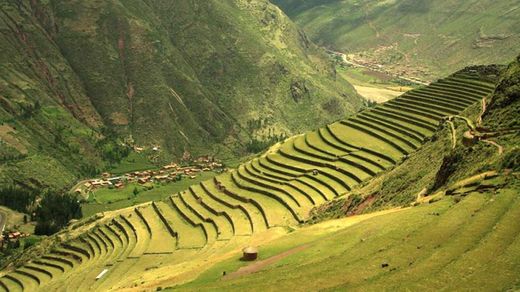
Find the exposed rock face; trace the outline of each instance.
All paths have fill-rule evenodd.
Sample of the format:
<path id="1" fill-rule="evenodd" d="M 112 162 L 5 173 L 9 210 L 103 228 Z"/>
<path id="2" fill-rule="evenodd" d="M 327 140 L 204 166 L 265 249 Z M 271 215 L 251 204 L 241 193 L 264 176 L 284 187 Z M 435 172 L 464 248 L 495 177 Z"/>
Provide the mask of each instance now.
<path id="1" fill-rule="evenodd" d="M 306 97 L 310 97 L 310 93 L 309 90 L 306 85 L 305 81 L 296 81 L 292 82 L 290 87 L 291 95 L 295 102 L 298 102 L 302 100 L 302 99 Z"/>

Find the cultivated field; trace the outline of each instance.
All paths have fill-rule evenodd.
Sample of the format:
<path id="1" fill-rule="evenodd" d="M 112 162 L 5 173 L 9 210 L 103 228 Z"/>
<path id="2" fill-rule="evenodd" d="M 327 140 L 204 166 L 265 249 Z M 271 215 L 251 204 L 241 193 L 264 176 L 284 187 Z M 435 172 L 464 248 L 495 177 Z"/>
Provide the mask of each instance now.
<path id="1" fill-rule="evenodd" d="M 266 154 L 241 165 L 235 170 L 220 175 L 162 200 L 103 214 L 102 218 L 90 223 L 79 223 L 68 233 L 59 234 L 49 252 L 20 266 L 5 271 L 0 281 L 0 287 L 8 291 L 45 289 L 69 291 L 139 289 L 166 286 L 191 280 L 214 264 L 228 257 L 247 245 L 260 245 L 286 234 L 305 221 L 313 207 L 349 193 L 354 187 L 405 160 L 435 133 L 443 117 L 457 114 L 492 93 L 494 85 L 469 74 L 459 73 L 428 86 L 411 91 L 393 100 L 311 132 L 290 138 Z M 516 197 L 507 192 L 492 204 L 476 196 L 468 196 L 461 204 L 469 206 L 451 212 L 449 202 L 388 215 L 396 217 L 396 224 L 386 227 L 396 229 L 396 238 L 403 238 L 403 244 L 374 240 L 389 229 L 378 229 L 381 224 L 376 218 L 365 223 L 375 232 L 370 236 L 359 226 L 356 236 L 348 239 L 345 245 L 336 245 L 334 236 L 340 238 L 344 233 L 340 232 L 301 251 L 288 256 L 298 267 L 295 275 L 281 266 L 252 281 L 252 287 L 259 289 L 273 284 L 268 276 L 274 273 L 308 286 L 314 272 L 323 271 L 323 264 L 345 267 L 334 281 L 311 283 L 326 288 L 361 288 L 358 282 L 366 278 L 385 277 L 383 282 L 374 282 L 370 289 L 379 289 L 383 283 L 400 290 L 407 283 L 419 289 L 426 285 L 433 287 L 454 276 L 449 270 L 472 262 L 471 254 L 464 255 L 459 262 L 449 256 L 477 243 L 482 248 L 489 248 L 486 242 L 480 243 L 473 238 L 484 238 L 488 227 L 513 215 L 498 213 L 500 206 L 518 204 Z M 448 226 L 454 236 L 447 246 L 436 246 L 443 238 L 434 236 L 439 226 Z M 427 269 L 439 276 L 427 283 L 422 284 L 416 276 Z M 483 270 L 469 275 L 455 287 L 463 289 L 470 280 L 480 281 Z M 418 212 L 435 212 L 442 215 L 416 221 L 410 219 Z M 390 261 L 390 269 L 398 269 L 393 275 L 382 274 L 384 269 L 367 269 Z M 391 254 L 402 249 L 409 249 L 410 257 L 397 259 Z M 218 284 L 220 288 L 230 289 L 233 282 L 246 280 L 236 279 Z M 474 221 L 469 222 L 469 214 L 481 208 Z M 413 266 L 413 273 L 402 269 L 406 265 Z M 369 263 L 359 262 L 360 258 L 371 258 Z M 418 242 L 426 242 L 431 239 L 427 246 L 417 246 Z M 338 261 L 331 261 L 328 256 L 337 257 Z M 324 249 L 332 252 L 320 255 Z M 516 240 L 508 235 L 508 242 Z"/>

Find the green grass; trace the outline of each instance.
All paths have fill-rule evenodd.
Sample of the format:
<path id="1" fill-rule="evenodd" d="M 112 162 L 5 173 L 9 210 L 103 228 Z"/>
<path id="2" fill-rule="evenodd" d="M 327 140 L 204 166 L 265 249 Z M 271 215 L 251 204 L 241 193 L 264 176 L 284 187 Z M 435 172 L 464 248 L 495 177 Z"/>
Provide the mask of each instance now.
<path id="1" fill-rule="evenodd" d="M 108 171 L 115 175 L 119 175 L 131 172 L 137 171 L 150 170 L 154 170 L 158 169 L 158 166 L 150 161 L 147 153 L 143 153 L 131 152 L 128 156 L 115 166 Z"/>
<path id="2" fill-rule="evenodd" d="M 164 184 L 155 183 L 149 185 L 154 187 L 148 191 L 147 188 L 135 183 L 128 184 L 122 189 L 112 189 L 104 188 L 96 190 L 89 202 L 82 205 L 82 211 L 84 218 L 100 212 L 115 210 L 151 201 L 159 201 L 178 192 L 186 189 L 190 186 L 209 179 L 216 175 L 214 172 L 203 172 L 194 179 L 184 178 L 181 181 Z M 136 197 L 133 193 L 134 188 L 136 188 L 140 191 Z"/>
<path id="3" fill-rule="evenodd" d="M 414 124 L 410 119 L 392 124 L 375 121 L 364 125 L 361 118 L 356 123 L 363 126 L 363 132 L 347 126 L 354 118 L 348 118 L 329 127 L 338 138 L 337 146 L 325 143 L 319 135 L 297 136 L 273 147 L 253 164 L 246 164 L 201 183 L 212 193 L 208 194 L 198 186 L 193 187 L 194 192 L 204 194 L 186 199 L 191 193 L 174 191 L 175 187 L 184 188 L 199 181 L 185 180 L 143 191 L 134 200 L 132 184 L 121 190 L 100 190 L 91 198 L 106 204 L 88 204 L 83 207 L 102 206 L 100 212 L 107 207 L 126 207 L 141 201 L 155 200 L 159 202 L 91 218 L 99 219 L 68 227 L 70 231 L 44 240 L 24 256 L 33 259 L 51 249 L 45 247 L 63 241 L 89 248 L 74 237 L 80 234 L 89 234 L 88 242 L 96 251 L 97 256 L 88 261 L 79 251 L 63 246 L 56 249 L 65 257 L 75 261 L 75 268 L 61 277 L 48 283 L 49 287 L 57 287 L 65 281 L 69 283 L 68 289 L 77 290 L 93 287 L 118 289 L 126 287 L 151 288 L 159 285 L 188 283 L 177 288 L 189 290 L 239 290 L 294 289 L 298 287 L 311 287 L 317 289 L 361 290 L 406 289 L 439 290 L 445 286 L 470 288 L 474 280 L 483 281 L 482 287 L 499 287 L 504 290 L 515 284 L 520 253 L 516 245 L 520 231 L 518 185 L 516 174 L 502 173 L 500 179 L 484 181 L 489 190 L 466 188 L 467 193 L 458 190 L 453 197 L 443 196 L 443 191 L 460 180 L 487 170 L 494 165 L 510 165 L 515 158 L 514 150 L 508 147 L 503 161 L 492 146 L 479 143 L 470 148 L 462 146 L 458 135 L 458 146 L 452 149 L 448 128 L 443 124 L 437 132 L 428 134 L 425 143 L 411 145 L 406 158 L 392 141 L 399 140 L 402 145 L 412 138 L 401 133 L 403 122 Z M 282 259 L 253 274 L 230 280 L 221 279 L 223 272 L 229 273 L 246 264 L 238 260 L 241 248 L 250 245 L 259 245 L 262 260 L 308 242 L 307 248 Z M 346 160 L 351 156 L 359 161 L 386 159 L 386 163 L 372 180 L 344 186 L 351 164 L 337 161 L 332 149 L 344 150 Z M 312 212 L 311 222 L 353 214 L 360 214 L 387 209 L 393 211 L 314 224 L 298 224 L 299 218 L 306 219 L 311 204 L 296 204 L 307 199 L 293 192 L 290 183 L 298 183 L 316 196 L 323 194 L 327 203 Z M 137 237 L 129 252 L 111 248 L 110 239 L 102 231 L 108 231 L 114 215 L 119 222 L 130 221 L 129 235 Z M 222 238 L 213 222 L 233 222 L 239 236 Z M 461 114 L 472 120 L 479 114 L 480 104 L 477 101 Z M 105 281 L 93 282 L 97 271 L 113 263 Z M 488 284 L 485 280 L 502 271 L 502 265 L 514 273 L 501 275 L 501 281 Z M 432 197 L 417 196 L 419 190 L 423 194 L 437 194 L 429 203 L 418 204 Z M 462 133 L 466 123 L 454 122 L 457 132 Z M 425 103 L 415 109 L 420 116 L 427 107 Z M 224 210 L 230 217 L 212 220 Z M 478 265 L 479 269 L 468 272 L 466 268 Z M 406 108 L 411 102 L 403 99 L 402 105 Z M 250 223 L 253 232 L 251 236 L 246 227 Z M 75 260 L 76 255 L 82 257 L 82 262 Z M 398 207 L 416 206 L 402 210 Z M 499 144 L 505 139 L 497 138 Z"/>
<path id="4" fill-rule="evenodd" d="M 475 287 L 473 281 L 478 280 L 480 289 L 508 289 L 515 285 L 520 254 L 517 248 L 506 248 L 516 246 L 516 236 L 520 231 L 518 204 L 519 200 L 514 189 L 500 191 L 497 195 L 473 193 L 458 203 L 449 198 L 439 202 L 372 218 L 330 234 L 313 234 L 303 229 L 260 248 L 261 260 L 294 247 L 310 242 L 310 247 L 270 265 L 258 272 L 230 280 L 221 280 L 223 270 L 229 274 L 245 264 L 239 261 L 237 255 L 214 266 L 194 281 L 176 288 L 183 291 L 218 290 L 237 291 L 245 288 L 256 291 L 273 288 L 291 290 L 307 287 L 315 289 L 365 290 L 420 288 L 431 290 L 446 288 L 457 289 Z M 501 246 L 500 253 L 493 255 L 491 248 L 494 244 Z M 389 263 L 389 268 L 382 268 L 381 263 Z M 511 273 L 499 273 L 510 268 Z M 466 272 L 469 267 L 475 272 Z"/>
<path id="5" fill-rule="evenodd" d="M 509 63 L 518 53 L 517 45 L 520 29 L 517 22 L 520 12 L 515 6 L 516 2 L 511 0 L 498 3 L 491 1 L 481 1 L 477 3 L 469 1 L 415 1 L 403 0 L 382 2 L 367 0 L 358 1 L 284 0 L 274 0 L 276 4 L 307 32 L 312 40 L 329 48 L 372 60 L 395 72 L 407 71 L 409 75 L 417 76 L 432 80 L 469 65 L 478 64 Z M 481 40 L 487 36 L 508 36 L 507 38 L 488 42 Z"/>

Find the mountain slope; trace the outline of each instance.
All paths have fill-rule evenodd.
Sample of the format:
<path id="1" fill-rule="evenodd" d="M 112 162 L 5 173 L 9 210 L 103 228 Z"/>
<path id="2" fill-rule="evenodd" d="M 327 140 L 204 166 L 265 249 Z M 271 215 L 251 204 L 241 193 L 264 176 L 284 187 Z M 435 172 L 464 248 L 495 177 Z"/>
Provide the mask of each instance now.
<path id="1" fill-rule="evenodd" d="M 301 135 L 294 136 L 274 146 L 263 155 L 241 165 L 237 169 L 222 174 L 163 200 L 115 211 L 103 213 L 70 225 L 67 229 L 41 243 L 13 261 L 13 266 L 4 270 L 0 285 L 8 290 L 31 289 L 53 289 L 64 287 L 68 290 L 119 290 L 127 288 L 148 289 L 186 282 L 193 279 L 213 263 L 218 263 L 246 245 L 259 245 L 286 235 L 308 220 L 310 211 L 329 201 L 340 202 L 342 198 L 362 203 L 365 197 L 355 193 L 365 185 L 382 178 L 385 183 L 398 189 L 397 206 L 407 205 L 411 200 L 398 200 L 403 185 L 395 175 L 411 162 L 420 166 L 406 174 L 414 177 L 412 183 L 420 180 L 426 171 L 436 171 L 437 161 L 422 160 L 424 156 L 437 160 L 443 154 L 431 151 L 445 147 L 450 141 L 448 134 L 439 139 L 439 125 L 449 117 L 474 111 L 494 90 L 498 72 L 498 67 L 482 67 L 477 69 L 469 68 L 432 84 L 409 92 L 391 101 L 363 111 L 354 116 Z M 216 280 L 220 279 L 228 268 L 219 268 Z M 377 196 L 382 203 L 393 200 L 385 196 Z M 217 285 L 226 285 L 227 281 L 218 281 Z M 476 151 L 467 153 L 484 153 L 475 147 Z M 237 267 L 235 261 L 229 266 Z M 103 272 L 101 279 L 95 277 Z"/>
<path id="2" fill-rule="evenodd" d="M 245 144 L 252 138 L 264 139 L 269 135 L 289 135 L 352 113 L 362 106 L 362 101 L 347 82 L 336 76 L 326 57 L 274 6 L 267 1 L 187 1 L 175 2 L 158 0 L 148 1 L 125 1 L 2 1 L 0 8 L 2 33 L 0 37 L 1 63 L 0 111 L 2 151 L 0 175 L 4 183 L 13 183 L 11 172 L 18 173 L 15 180 L 31 185 L 46 185 L 61 187 L 79 175 L 91 174 L 97 169 L 103 169 L 112 158 L 120 156 L 118 147 L 123 139 L 145 146 L 162 145 L 164 161 L 180 155 L 186 150 L 196 153 L 217 153 L 224 157 L 244 154 Z M 39 174 L 50 162 L 54 167 L 46 178 Z M 248 125 L 261 120 L 260 126 L 249 129 Z"/>
<path id="3" fill-rule="evenodd" d="M 278 5 L 309 34 L 313 41 L 342 52 L 355 54 L 357 58 L 381 64 L 394 73 L 410 75 L 432 80 L 468 65 L 475 64 L 506 63 L 518 54 L 518 44 L 520 40 L 520 7 L 516 1 L 494 1 L 486 0 L 464 1 L 411 1 L 407 0 L 385 1 L 362 0 L 364 1 L 336 0 L 323 1 L 317 0 L 272 0 Z"/>

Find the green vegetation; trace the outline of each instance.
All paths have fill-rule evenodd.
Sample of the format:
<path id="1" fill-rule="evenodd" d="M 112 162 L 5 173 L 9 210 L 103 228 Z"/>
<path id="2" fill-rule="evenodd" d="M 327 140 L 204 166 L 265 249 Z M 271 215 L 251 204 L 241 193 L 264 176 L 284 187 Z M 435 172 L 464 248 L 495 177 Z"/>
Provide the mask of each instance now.
<path id="1" fill-rule="evenodd" d="M 109 170 L 110 174 L 119 175 L 131 172 L 137 171 L 150 170 L 154 170 L 158 168 L 158 166 L 154 164 L 150 161 L 149 154 L 147 153 L 142 153 L 130 152 L 128 156 L 123 159 Z"/>
<path id="2" fill-rule="evenodd" d="M 146 185 L 140 185 L 136 183 L 127 184 L 123 189 L 114 189 L 102 188 L 95 191 L 90 195 L 87 203 L 83 203 L 81 207 L 83 216 L 85 218 L 93 215 L 97 213 L 120 209 L 151 201 L 160 201 L 176 193 L 186 189 L 192 185 L 195 185 L 202 181 L 206 181 L 216 175 L 214 172 L 203 172 L 194 179 L 185 178 L 180 181 L 163 184 L 159 183 L 150 183 Z"/>
<path id="3" fill-rule="evenodd" d="M 520 31 L 520 11 L 515 1 L 491 1 L 487 0 L 473 1 L 411 1 L 407 0 L 389 1 L 378 1 L 368 0 L 354 1 L 336 0 L 332 1 L 312 0 L 271 0 L 276 4 L 292 19 L 303 28 L 314 42 L 343 53 L 354 54 L 357 59 L 383 65 L 385 69 L 398 74 L 433 80 L 469 65 L 476 64 L 507 63 L 518 54 L 518 47 Z"/>
<path id="4" fill-rule="evenodd" d="M 332 65 L 323 51 L 318 48 L 282 13 L 266 0 L 242 1 L 199 0 L 174 5 L 169 1 L 85 1 L 75 3 L 55 0 L 33 2 L 24 0 L 2 2 L 0 28 L 5 33 L 0 36 L 0 97 L 0 185 L 15 184 L 30 188 L 64 189 L 80 179 L 114 168 L 118 172 L 135 167 L 128 165 L 129 145 L 147 147 L 160 146 L 161 150 L 153 162 L 164 163 L 177 159 L 187 150 L 194 154 L 213 154 L 224 159 L 232 159 L 248 153 L 247 143 L 274 128 L 279 134 L 291 135 L 354 113 L 363 106 L 362 101 L 347 81 L 333 74 Z M 270 121 L 255 133 L 247 131 L 248 122 L 261 117 Z M 337 105 L 332 112 L 321 106 L 334 99 Z M 147 163 L 136 158 L 136 168 L 144 167 Z"/>
<path id="5" fill-rule="evenodd" d="M 414 287 L 424 276 L 424 271 L 438 271 L 458 257 L 466 259 L 462 252 L 489 247 L 476 245 L 481 234 L 486 234 L 503 216 L 519 219 L 502 207 L 515 203 L 516 175 L 500 169 L 494 177 L 463 183 L 469 175 L 476 175 L 497 164 L 508 165 L 515 159 L 508 156 L 500 163 L 501 156 L 492 145 L 477 143 L 470 149 L 459 142 L 452 152 L 451 136 L 445 122 L 450 115 L 460 115 L 474 121 L 479 116 L 482 101 L 494 91 L 499 67 L 467 68 L 430 85 L 416 89 L 388 102 L 368 108 L 354 116 L 288 139 L 235 169 L 197 183 L 189 180 L 163 185 L 153 184 L 142 186 L 130 184 L 121 190 L 97 190 L 90 199 L 102 204 L 85 204 L 82 211 L 91 219 L 71 224 L 63 231 L 24 252 L 7 275 L 0 279 L 3 288 L 18 290 L 21 284 L 26 290 L 44 286 L 53 289 L 58 287 L 70 290 L 111 290 L 132 286 L 144 289 L 196 280 L 179 288 L 196 290 L 206 288 L 243 288 L 246 282 L 256 289 L 273 283 L 262 276 L 282 270 L 276 277 L 289 280 L 282 285 L 286 288 L 294 284 L 293 279 L 304 282 L 319 270 L 324 280 L 314 284 L 324 288 L 350 288 L 379 287 L 383 284 L 398 288 L 401 282 Z M 238 260 L 237 252 L 246 245 L 262 245 L 261 260 L 304 244 L 310 245 L 266 267 L 266 272 L 220 280 L 224 272 L 231 272 L 247 264 Z M 368 214 L 344 225 L 325 222 L 308 227 L 300 223 L 314 223 L 327 219 L 429 202 L 430 204 L 365 220 L 376 215 Z M 417 265 L 418 276 L 404 281 L 409 258 L 400 256 L 409 253 Z M 442 259 L 435 266 L 423 258 L 442 254 Z M 461 119 L 453 121 L 459 133 L 468 125 Z M 458 230 L 463 232 L 452 244 L 450 233 Z M 398 245 L 407 234 L 413 244 Z M 340 269 L 353 275 L 346 283 Z M 108 267 L 107 273 L 98 281 L 95 276 Z M 505 277 L 502 285 L 510 285 L 512 279 Z M 425 246 L 431 235 L 436 244 Z M 453 271 L 461 271 L 458 264 L 453 264 Z M 417 249 L 417 244 L 426 249 L 425 254 Z M 39 269 L 26 272 L 36 263 Z M 475 190 L 481 190 L 487 195 L 475 194 Z M 513 151 L 510 143 L 505 154 Z M 499 139 L 512 139 L 510 134 Z M 477 221 L 470 221 L 472 212 Z M 432 226 L 427 232 L 424 226 Z"/>

